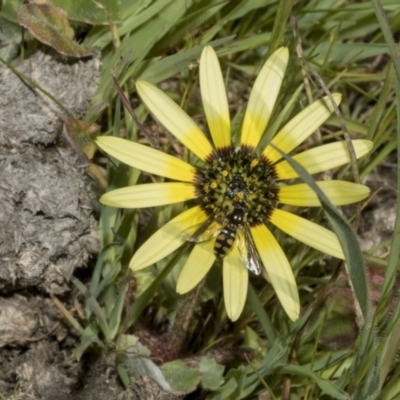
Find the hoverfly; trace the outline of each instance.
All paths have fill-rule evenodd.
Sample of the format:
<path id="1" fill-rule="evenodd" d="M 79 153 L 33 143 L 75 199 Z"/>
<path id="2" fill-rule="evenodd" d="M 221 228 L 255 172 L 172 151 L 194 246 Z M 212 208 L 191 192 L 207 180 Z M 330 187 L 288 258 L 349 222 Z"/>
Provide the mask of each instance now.
<path id="1" fill-rule="evenodd" d="M 213 214 L 204 222 L 194 226 L 185 231 L 181 235 L 181 239 L 191 242 L 199 243 L 207 241 L 216 236 L 214 247 L 214 253 L 216 257 L 223 258 L 231 251 L 234 245 L 237 246 L 241 259 L 249 270 L 258 276 L 261 272 L 262 262 L 257 251 L 248 226 L 246 219 L 248 211 L 239 204 L 234 206 L 232 210 L 223 217 L 219 217 Z"/>

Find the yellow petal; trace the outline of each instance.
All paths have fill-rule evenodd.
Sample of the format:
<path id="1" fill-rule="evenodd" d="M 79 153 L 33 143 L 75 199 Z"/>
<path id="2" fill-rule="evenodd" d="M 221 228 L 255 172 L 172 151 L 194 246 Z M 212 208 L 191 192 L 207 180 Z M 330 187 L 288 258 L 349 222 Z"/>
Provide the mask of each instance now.
<path id="1" fill-rule="evenodd" d="M 325 171 L 350 162 L 350 157 L 345 140 L 316 147 L 293 156 L 292 158 L 303 166 L 307 170 L 309 174 L 313 174 Z M 289 179 L 297 177 L 299 176 L 292 168 L 286 160 L 284 160 L 276 165 L 275 166 L 275 171 L 278 175 L 278 179 Z M 352 141 L 357 159 L 363 156 L 369 152 L 373 146 L 373 142 L 366 140 L 354 140 Z"/>
<path id="2" fill-rule="evenodd" d="M 272 214 L 269 219 L 269 221 L 290 236 L 307 245 L 320 251 L 338 258 L 343 259 L 345 258 L 337 237 L 334 233 L 323 227 L 291 213 L 278 209 L 274 209 Z"/>
<path id="3" fill-rule="evenodd" d="M 138 208 L 151 207 L 169 204 L 177 203 L 196 198 L 198 196 L 195 191 L 195 185 L 188 183 L 174 183 L 152 183 L 126 187 L 118 189 L 105 193 L 100 199 L 101 203 L 112 207 L 125 208 Z"/>
<path id="4" fill-rule="evenodd" d="M 229 318 L 233 321 L 236 321 L 240 316 L 243 310 L 247 298 L 248 282 L 248 270 L 244 264 L 239 254 L 238 250 L 236 246 L 224 257 L 223 266 L 223 286 L 225 307 Z"/>
<path id="5" fill-rule="evenodd" d="M 97 137 L 96 143 L 99 148 L 116 159 L 132 167 L 137 168 L 143 171 L 172 179 L 188 182 L 193 182 L 197 170 L 189 164 L 175 157 L 166 154 L 160 151 L 151 148 L 122 138 L 106 136 Z"/>
<path id="6" fill-rule="evenodd" d="M 282 47 L 275 51 L 266 62 L 258 75 L 252 90 L 250 96 L 245 115 L 242 129 L 241 144 L 253 147 L 257 146 L 264 131 L 268 123 L 278 95 L 288 62 L 289 53 L 287 48 Z"/>
<path id="7" fill-rule="evenodd" d="M 213 250 L 214 240 L 210 240 L 206 242 L 197 244 L 192 251 L 187 261 L 180 274 L 178 279 L 176 291 L 181 294 L 187 293 L 195 287 L 206 275 L 215 261 L 215 256 Z"/>
<path id="8" fill-rule="evenodd" d="M 191 151 L 201 159 L 206 160 L 213 152 L 213 148 L 203 133 L 194 122 L 175 102 L 159 89 L 155 86 L 145 81 L 138 81 L 136 84 L 137 90 L 141 98 L 149 109 L 165 128 L 169 131 Z"/>
<path id="9" fill-rule="evenodd" d="M 333 107 L 328 97 L 324 97 L 323 99 L 316 101 L 299 113 L 284 126 L 270 142 L 284 153 L 289 153 L 311 135 L 317 129 L 323 124 L 333 111 Z M 270 162 L 274 162 L 282 158 L 281 154 L 271 146 L 268 144 L 263 153 L 263 154 Z M 336 103 L 339 104 L 341 99 L 341 95 L 337 93 L 332 95 Z"/>
<path id="10" fill-rule="evenodd" d="M 203 105 L 209 128 L 214 144 L 217 149 L 222 149 L 231 145 L 230 130 L 230 120 L 228 104 L 222 75 L 218 59 L 214 49 L 210 46 L 206 46 L 202 52 L 200 60 L 200 86 Z"/>
<path id="11" fill-rule="evenodd" d="M 315 182 L 317 184 L 334 205 L 338 206 L 355 203 L 368 197 L 370 190 L 367 186 L 345 181 L 332 180 L 328 181 Z M 306 184 L 298 184 L 279 188 L 279 201 L 284 204 L 307 207 L 311 207 L 320 206 L 321 204 L 315 192 Z"/>
<path id="12" fill-rule="evenodd" d="M 273 287 L 284 309 L 291 320 L 294 321 L 299 317 L 300 309 L 300 304 L 297 286 L 292 269 L 284 253 L 275 238 L 265 225 L 259 225 L 250 229 L 253 237 L 254 242 L 270 279 Z"/>
<path id="13" fill-rule="evenodd" d="M 202 211 L 200 207 L 196 206 L 180 214 L 162 227 L 151 236 L 137 251 L 132 258 L 129 267 L 134 270 L 139 270 L 155 263 L 169 255 L 181 246 L 184 242 L 180 237 L 181 233 L 193 225 L 204 222 L 207 218 L 206 214 Z"/>

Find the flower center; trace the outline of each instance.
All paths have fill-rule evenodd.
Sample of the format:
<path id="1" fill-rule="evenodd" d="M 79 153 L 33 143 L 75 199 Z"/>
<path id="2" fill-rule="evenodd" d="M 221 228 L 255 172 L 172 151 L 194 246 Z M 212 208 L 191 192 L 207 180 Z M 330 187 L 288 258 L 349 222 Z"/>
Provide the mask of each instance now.
<path id="1" fill-rule="evenodd" d="M 243 147 L 236 150 L 232 149 L 223 152 L 223 155 L 217 154 L 208 161 L 204 170 L 198 170 L 196 187 L 201 201 L 201 206 L 208 215 L 223 216 L 228 215 L 235 207 L 240 207 L 246 210 L 246 220 L 252 226 L 265 222 L 273 208 L 277 206 L 279 200 L 278 195 L 279 190 L 276 181 L 276 175 L 274 167 L 264 157 L 260 157 L 251 149 Z"/>

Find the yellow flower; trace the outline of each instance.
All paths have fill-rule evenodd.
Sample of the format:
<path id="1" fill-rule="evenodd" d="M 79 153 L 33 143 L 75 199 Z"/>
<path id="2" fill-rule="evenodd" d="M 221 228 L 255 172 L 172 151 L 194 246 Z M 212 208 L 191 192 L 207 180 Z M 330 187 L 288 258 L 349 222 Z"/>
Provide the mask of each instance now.
<path id="1" fill-rule="evenodd" d="M 152 265 L 170 254 L 188 240 L 197 241 L 184 234 L 198 225 L 203 233 L 211 226 L 218 226 L 204 240 L 195 244 L 177 281 L 177 292 L 183 294 L 194 288 L 205 276 L 219 255 L 223 257 L 223 288 L 226 311 L 231 320 L 238 319 L 244 307 L 248 286 L 248 269 L 238 242 L 244 240 L 247 227 L 247 242 L 253 242 L 278 297 L 290 319 L 295 320 L 299 317 L 300 305 L 295 278 L 286 256 L 267 225 L 272 224 L 294 238 L 322 252 L 343 259 L 344 255 L 335 234 L 327 229 L 278 207 L 279 204 L 309 207 L 321 206 L 317 196 L 306 184 L 284 185 L 282 181 L 298 176 L 275 148 L 289 154 L 326 121 L 333 109 L 328 98 L 316 101 L 302 111 L 285 125 L 272 140 L 273 146 L 268 145 L 258 154 L 255 150 L 265 130 L 276 101 L 290 55 L 287 48 L 280 48 L 268 59 L 260 72 L 252 89 L 243 122 L 240 147 L 236 150 L 232 145 L 228 104 L 219 62 L 212 47 L 206 46 L 202 52 L 200 63 L 200 88 L 205 113 L 214 147 L 194 122 L 173 100 L 152 84 L 142 81 L 137 82 L 137 91 L 145 104 L 162 125 L 203 162 L 204 168 L 197 168 L 179 159 L 143 145 L 114 137 L 100 137 L 97 141 L 99 148 L 127 165 L 179 182 L 152 183 L 117 189 L 103 195 L 100 201 L 105 205 L 123 208 L 138 208 L 158 206 L 197 199 L 198 205 L 186 210 L 163 226 L 146 241 L 131 259 L 130 266 L 135 271 Z M 310 173 L 314 174 L 348 163 L 350 159 L 345 141 L 338 141 L 305 151 L 292 157 Z M 357 202 L 367 197 L 370 191 L 366 186 L 338 180 L 316 182 L 334 205 L 342 205 Z M 372 143 L 366 140 L 353 140 L 356 156 L 361 157 L 371 149 Z M 226 244 L 228 234 L 232 234 L 232 247 L 218 252 L 216 241 Z M 333 94 L 336 104 L 340 102 L 341 94 Z M 239 214 L 239 222 L 232 223 L 235 213 Z M 254 265 L 247 265 L 252 270 L 257 271 Z"/>

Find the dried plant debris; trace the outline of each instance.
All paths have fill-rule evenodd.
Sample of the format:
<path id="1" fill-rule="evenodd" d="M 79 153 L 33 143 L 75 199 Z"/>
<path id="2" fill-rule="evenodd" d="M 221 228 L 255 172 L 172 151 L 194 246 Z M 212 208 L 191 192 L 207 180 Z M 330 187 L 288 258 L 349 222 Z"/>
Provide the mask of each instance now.
<path id="1" fill-rule="evenodd" d="M 72 273 L 74 268 L 86 265 L 90 255 L 97 251 L 96 221 L 92 215 L 91 201 L 97 196 L 91 192 L 89 181 L 75 151 L 67 146 L 61 147 L 57 141 L 60 134 L 61 120 L 66 114 L 51 99 L 4 66 L 0 71 L 0 88 L 2 95 L 0 99 L 0 223 L 2 227 L 0 234 L 0 255 L 2 267 L 0 271 L 0 290 L 4 292 L 34 286 L 45 292 L 60 294 L 69 289 L 62 272 Z M 20 65 L 18 70 L 54 97 L 75 117 L 79 117 L 85 110 L 99 80 L 99 61 L 95 59 L 70 63 L 54 61 L 49 55 L 38 53 Z"/>
<path id="2" fill-rule="evenodd" d="M 70 378 L 60 368 L 65 360 L 50 360 L 55 355 L 62 356 L 62 353 L 58 353 L 51 342 L 41 341 L 18 359 L 16 371 L 20 380 L 21 385 L 20 392 L 29 393 L 30 398 L 37 399 L 51 399 L 68 400 L 73 398 L 70 395 L 70 386 L 74 380 Z"/>
<path id="3" fill-rule="evenodd" d="M 95 54 L 92 50 L 86 48 L 73 40 L 75 33 L 69 23 L 67 13 L 62 9 L 46 3 L 40 4 L 34 3 L 22 4 L 18 12 L 18 20 L 21 25 L 28 29 L 30 33 L 40 41 L 52 47 L 62 54 L 73 57 L 85 57 Z"/>
<path id="4" fill-rule="evenodd" d="M 49 335 L 53 335 L 59 341 L 64 340 L 68 332 L 65 326 L 59 322 L 60 315 L 57 309 L 55 308 L 52 300 L 37 296 L 14 294 L 13 296 L 5 297 L 0 297 L 0 349 L 6 346 L 11 347 L 16 347 L 25 346 L 44 339 Z"/>
<path id="5" fill-rule="evenodd" d="M 124 389 L 116 372 L 115 363 L 115 353 L 111 353 L 108 357 L 96 359 L 90 358 L 83 360 L 78 364 L 66 351 L 60 353 L 55 347 L 54 342 L 43 341 L 33 346 L 28 352 L 15 359 L 16 372 L 20 381 L 20 386 L 13 396 L 9 397 L 9 400 L 33 399 L 48 400 L 104 400 L 115 399 L 124 400 L 177 399 L 177 397 L 163 391 L 156 383 L 146 376 L 132 378 L 128 388 Z"/>
<path id="6" fill-rule="evenodd" d="M 19 147 L 26 142 L 46 145 L 53 144 L 58 135 L 60 118 L 65 116 L 64 112 L 52 100 L 37 89 L 25 82 L 12 71 L 6 67 L 0 67 L 1 98 L 0 96 L 0 145 L 14 146 Z M 39 52 L 18 66 L 18 71 L 32 80 L 40 87 L 57 99 L 73 116 L 78 117 L 85 111 L 100 79 L 99 67 L 100 63 L 96 58 L 70 63 L 52 60 L 52 56 Z"/>

